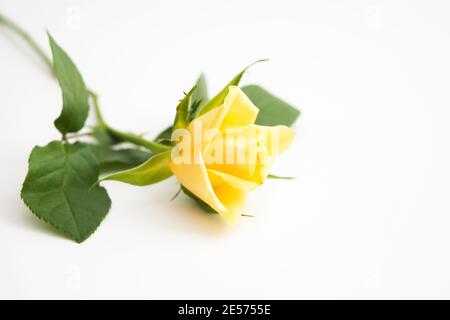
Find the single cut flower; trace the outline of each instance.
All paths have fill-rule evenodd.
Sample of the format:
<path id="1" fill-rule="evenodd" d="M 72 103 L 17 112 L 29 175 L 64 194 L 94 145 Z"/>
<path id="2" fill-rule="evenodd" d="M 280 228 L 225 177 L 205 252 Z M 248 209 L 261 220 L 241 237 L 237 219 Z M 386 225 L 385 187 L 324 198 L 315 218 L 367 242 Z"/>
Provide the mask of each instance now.
<path id="1" fill-rule="evenodd" d="M 174 131 L 173 139 L 179 142 L 172 152 L 169 167 L 182 186 L 204 202 L 218 213 L 230 224 L 234 224 L 245 211 L 246 193 L 252 190 L 264 182 L 268 175 L 268 171 L 275 158 L 289 146 L 294 136 L 294 131 L 285 126 L 260 126 L 254 124 L 259 110 L 250 100 L 241 89 L 235 86 L 230 86 L 229 91 L 222 105 L 207 112 L 190 122 L 187 128 L 181 132 Z"/>

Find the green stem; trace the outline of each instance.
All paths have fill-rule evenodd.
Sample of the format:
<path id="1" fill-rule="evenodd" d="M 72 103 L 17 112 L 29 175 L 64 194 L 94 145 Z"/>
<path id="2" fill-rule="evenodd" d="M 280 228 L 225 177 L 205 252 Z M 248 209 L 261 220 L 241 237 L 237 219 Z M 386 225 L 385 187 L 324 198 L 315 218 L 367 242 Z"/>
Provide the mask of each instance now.
<path id="1" fill-rule="evenodd" d="M 98 121 L 99 125 L 108 131 L 112 135 L 120 140 L 136 144 L 147 148 L 156 153 L 168 150 L 171 147 L 148 140 L 147 140 L 135 134 L 122 132 L 113 128 L 106 124 L 101 113 L 97 95 L 93 90 L 86 88 L 92 99 L 95 114 Z M 0 25 L 2 24 L 18 35 L 31 47 L 50 69 L 53 76 L 54 73 L 52 61 L 27 32 L 10 20 L 1 14 L 0 15 Z M 65 135 L 62 140 L 66 140 Z"/>
<path id="2" fill-rule="evenodd" d="M 106 124 L 102 115 L 100 109 L 98 101 L 98 96 L 90 90 L 89 94 L 91 95 L 93 102 L 94 111 L 99 124 L 98 125 L 107 131 L 111 135 L 119 140 L 129 142 L 138 145 L 142 146 L 156 153 L 166 151 L 170 149 L 170 147 L 150 140 L 147 140 L 138 135 L 130 133 L 126 133 L 113 128 Z"/>
<path id="3" fill-rule="evenodd" d="M 116 138 L 120 140 L 132 143 L 146 148 L 156 153 L 164 152 L 170 149 L 170 146 L 165 145 L 149 140 L 143 138 L 138 135 L 131 133 L 126 133 L 115 129 L 105 125 L 104 127 L 108 132 L 110 134 Z"/>
<path id="4" fill-rule="evenodd" d="M 88 90 L 88 92 L 91 97 L 93 102 L 94 112 L 98 122 L 100 126 L 106 127 L 106 124 L 103 117 L 101 113 L 97 94 L 96 94 L 90 90 Z"/>

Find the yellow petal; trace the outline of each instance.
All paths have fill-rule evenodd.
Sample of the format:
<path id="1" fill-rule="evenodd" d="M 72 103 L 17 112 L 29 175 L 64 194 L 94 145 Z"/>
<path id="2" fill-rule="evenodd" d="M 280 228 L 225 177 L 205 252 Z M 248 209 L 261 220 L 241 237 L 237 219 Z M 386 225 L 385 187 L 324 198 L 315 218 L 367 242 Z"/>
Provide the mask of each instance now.
<path id="1" fill-rule="evenodd" d="M 244 137 L 248 141 L 257 141 L 257 145 L 256 164 L 251 166 L 247 163 L 247 168 L 252 168 L 243 172 L 242 167 L 229 165 L 227 166 L 208 166 L 208 168 L 212 168 L 232 174 L 259 184 L 262 184 L 268 175 L 270 167 L 277 156 L 288 148 L 294 137 L 294 131 L 285 126 L 275 126 L 273 127 L 254 125 L 234 128 L 228 128 L 226 131 L 227 137 Z M 255 148 L 252 144 L 251 148 Z M 254 164 L 255 160 L 251 163 Z"/>
<path id="2" fill-rule="evenodd" d="M 253 125 L 252 127 L 258 131 L 259 137 L 260 142 L 264 144 L 270 158 L 274 158 L 286 150 L 289 146 L 293 140 L 295 134 L 293 130 L 288 127 L 280 125 L 276 126 L 265 126 Z"/>
<path id="3" fill-rule="evenodd" d="M 208 175 L 210 179 L 212 185 L 214 189 L 218 186 L 224 183 L 227 183 L 233 187 L 247 192 L 252 190 L 256 188 L 258 184 L 248 180 L 242 179 L 236 176 L 231 175 L 226 173 L 210 169 L 207 169 Z"/>
<path id="4" fill-rule="evenodd" d="M 199 153 L 198 158 L 198 164 L 189 164 L 177 163 L 176 159 L 170 162 L 169 166 L 173 173 L 181 184 L 191 192 L 206 203 L 212 208 L 231 225 L 235 223 L 242 213 L 244 209 L 246 196 L 244 191 L 233 186 L 224 179 L 220 180 L 219 174 L 216 175 L 214 189 L 201 155 Z M 211 176 L 216 173 L 212 172 Z M 239 182 L 233 181 L 235 184 Z M 249 185 L 244 186 L 249 188 Z"/>
<path id="5" fill-rule="evenodd" d="M 215 108 L 208 112 L 195 119 L 189 124 L 188 129 L 192 134 L 194 132 L 194 128 L 198 128 L 200 127 L 203 132 L 210 129 L 218 129 L 222 123 L 225 117 L 228 110 L 222 105 L 222 106 Z"/>
<path id="6" fill-rule="evenodd" d="M 243 126 L 247 126 L 253 124 L 259 111 L 241 89 L 235 86 L 230 86 L 228 95 L 226 97 L 223 105 L 217 107 L 195 119 L 189 124 L 188 129 L 193 137 L 196 134 L 204 134 L 206 131 L 211 130 L 219 129 L 223 131 L 227 128 L 233 128 Z"/>
<path id="7" fill-rule="evenodd" d="M 178 162 L 179 159 L 174 159 L 168 164 L 173 173 L 181 184 L 198 197 L 218 212 L 228 212 L 227 208 L 223 205 L 217 197 L 210 182 L 206 168 L 201 155 L 199 153 L 198 158 L 198 163 L 193 162 L 188 164 Z"/>
<path id="8" fill-rule="evenodd" d="M 205 146 L 204 152 L 209 154 L 212 153 L 209 149 L 214 148 L 215 153 L 215 157 L 207 157 L 208 162 L 206 164 L 207 168 L 226 173 L 240 178 L 249 180 L 254 174 L 257 164 L 258 140 L 254 137 L 247 137 L 243 135 L 223 135 L 221 136 L 217 136 L 216 140 L 207 146 Z M 217 140 L 218 142 L 218 147 L 215 146 Z M 218 151 L 222 151 L 219 156 Z M 216 161 L 211 162 L 211 158 Z"/>
<path id="9" fill-rule="evenodd" d="M 257 184 L 228 174 L 213 170 L 208 169 L 208 174 L 214 190 L 221 203 L 228 209 L 228 212 L 220 214 L 229 224 L 233 225 L 241 216 L 245 210 L 246 198 L 246 192 L 251 191 L 259 185 Z"/>
<path id="10" fill-rule="evenodd" d="M 265 146 L 260 146 L 260 149 L 259 149 L 257 162 L 253 176 L 248 180 L 250 180 L 258 184 L 262 184 L 265 180 L 269 174 L 269 170 L 273 162 L 273 158 L 270 157 Z"/>
<path id="11" fill-rule="evenodd" d="M 241 89 L 236 86 L 229 86 L 229 92 L 225 99 L 224 104 L 224 108 L 228 111 L 222 123 L 221 128 L 224 129 L 230 127 L 246 126 L 254 123 L 258 114 L 259 110 L 250 100 Z"/>
<path id="12" fill-rule="evenodd" d="M 227 183 L 223 183 L 215 187 L 214 190 L 217 196 L 223 204 L 227 208 L 226 212 L 217 211 L 230 225 L 234 225 L 241 216 L 244 211 L 245 207 L 246 199 L 246 192 L 240 189 L 234 187 Z"/>

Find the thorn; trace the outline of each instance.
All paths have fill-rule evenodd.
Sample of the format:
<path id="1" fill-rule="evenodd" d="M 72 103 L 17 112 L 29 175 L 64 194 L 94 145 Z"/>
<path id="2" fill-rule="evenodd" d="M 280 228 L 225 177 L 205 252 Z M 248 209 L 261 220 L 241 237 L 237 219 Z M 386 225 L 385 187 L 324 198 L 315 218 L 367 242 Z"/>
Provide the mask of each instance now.
<path id="1" fill-rule="evenodd" d="M 179 189 L 175 194 L 170 200 L 171 201 L 172 201 L 179 195 L 182 190 L 181 187 Z"/>
<path id="2" fill-rule="evenodd" d="M 241 214 L 241 216 L 245 217 L 249 217 L 254 218 L 255 216 L 256 215 L 248 214 Z"/>

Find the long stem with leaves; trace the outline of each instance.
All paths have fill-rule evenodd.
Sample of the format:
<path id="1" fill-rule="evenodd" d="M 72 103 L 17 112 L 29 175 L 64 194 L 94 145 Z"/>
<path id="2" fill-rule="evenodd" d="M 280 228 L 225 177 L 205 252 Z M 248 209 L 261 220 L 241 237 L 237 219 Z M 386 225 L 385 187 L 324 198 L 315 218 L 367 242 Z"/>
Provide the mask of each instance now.
<path id="1" fill-rule="evenodd" d="M 156 153 L 162 152 L 171 148 L 166 145 L 158 143 L 154 141 L 145 139 L 138 135 L 131 133 L 122 132 L 109 126 L 105 121 L 101 112 L 98 100 L 98 95 L 91 89 L 87 88 L 88 93 L 92 99 L 92 102 L 94 110 L 99 126 L 106 130 L 109 134 L 119 140 L 132 143 L 146 148 Z M 6 27 L 24 40 L 29 45 L 48 67 L 52 75 L 54 75 L 53 65 L 51 60 L 45 52 L 25 30 L 15 23 L 0 13 L 0 24 Z"/>

